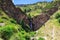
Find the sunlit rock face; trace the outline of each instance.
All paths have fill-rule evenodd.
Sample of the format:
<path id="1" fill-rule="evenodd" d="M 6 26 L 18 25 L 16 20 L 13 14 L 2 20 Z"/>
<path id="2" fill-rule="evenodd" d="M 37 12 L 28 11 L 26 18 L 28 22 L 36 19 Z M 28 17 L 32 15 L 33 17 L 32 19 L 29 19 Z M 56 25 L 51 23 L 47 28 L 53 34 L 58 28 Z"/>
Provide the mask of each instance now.
<path id="1" fill-rule="evenodd" d="M 0 1 L 1 5 L 0 3 L 1 6 L 0 6 L 3 11 L 6 12 L 7 15 L 9 15 L 9 17 L 13 17 L 16 21 L 17 20 L 18 23 L 19 21 L 24 19 L 27 18 L 23 11 L 19 8 L 16 8 L 14 4 L 13 5 L 12 0 L 0 0 L 1 2 Z"/>
<path id="2" fill-rule="evenodd" d="M 35 31 L 39 29 L 43 24 L 49 20 L 50 16 L 58 10 L 58 7 L 54 7 L 47 11 L 47 13 L 41 13 L 40 15 L 36 16 L 31 19 L 28 18 L 24 12 L 20 9 L 15 7 L 15 6 L 12 1 L 13 0 L 0 0 L 0 7 L 5 13 L 6 11 L 6 14 L 10 17 L 14 18 L 17 22 L 17 23 L 21 23 L 20 22 L 22 19 L 24 21 L 24 25 L 25 27 L 27 23 L 29 25 L 31 30 Z M 31 22 L 31 26 L 30 24 Z"/>
<path id="3" fill-rule="evenodd" d="M 50 16 L 54 14 L 58 9 L 57 7 L 55 7 L 51 8 L 51 9 L 46 12 L 48 13 L 42 13 L 39 15 L 35 17 L 34 16 L 32 23 L 33 21 L 33 27 L 34 31 L 38 30 L 41 26 L 42 27 L 43 24 L 44 26 L 44 22 L 45 23 L 49 20 Z"/>

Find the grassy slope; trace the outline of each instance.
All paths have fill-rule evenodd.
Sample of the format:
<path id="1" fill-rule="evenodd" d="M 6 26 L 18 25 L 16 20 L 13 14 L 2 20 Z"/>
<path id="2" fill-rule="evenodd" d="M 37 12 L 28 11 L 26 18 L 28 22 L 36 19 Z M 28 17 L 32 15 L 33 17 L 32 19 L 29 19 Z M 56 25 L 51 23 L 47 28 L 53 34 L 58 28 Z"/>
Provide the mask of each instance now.
<path id="1" fill-rule="evenodd" d="M 23 29 L 21 25 L 17 24 L 15 20 L 11 18 L 7 17 L 9 16 L 7 15 L 0 9 L 0 23 L 4 23 L 0 25 L 3 25 L 1 26 L 0 26 L 0 40 L 3 38 L 1 38 L 3 35 L 6 39 L 7 37 L 7 40 L 26 40 L 29 38 L 34 35 L 34 32 L 27 32 Z M 26 38 L 27 38 L 27 39 L 26 39 Z"/>
<path id="2" fill-rule="evenodd" d="M 46 6 L 44 4 L 46 3 L 38 3 L 34 4 L 23 6 L 22 7 L 18 6 L 19 7 L 23 10 L 22 11 L 26 12 L 24 11 L 27 10 L 26 13 L 28 16 L 30 13 L 31 17 L 32 17 L 40 14 L 42 11 L 43 6 Z M 31 11 L 28 11 L 29 10 Z"/>

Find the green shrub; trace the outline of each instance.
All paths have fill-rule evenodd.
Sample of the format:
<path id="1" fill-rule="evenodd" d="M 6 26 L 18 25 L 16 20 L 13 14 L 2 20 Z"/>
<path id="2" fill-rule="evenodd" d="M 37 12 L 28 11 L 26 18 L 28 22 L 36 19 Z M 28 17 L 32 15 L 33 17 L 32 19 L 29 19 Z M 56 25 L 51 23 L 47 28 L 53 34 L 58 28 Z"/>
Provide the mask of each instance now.
<path id="1" fill-rule="evenodd" d="M 22 33 L 15 33 L 17 34 L 13 34 L 9 40 L 22 40 L 23 38 L 21 34 Z"/>
<path id="2" fill-rule="evenodd" d="M 18 23 L 14 20 L 10 20 L 10 22 L 15 24 Z"/>
<path id="3" fill-rule="evenodd" d="M 37 40 L 45 40 L 45 39 L 41 37 Z"/>
<path id="4" fill-rule="evenodd" d="M 55 16 L 55 17 L 58 21 L 60 24 L 60 13 L 57 13 Z"/>
<path id="5" fill-rule="evenodd" d="M 8 20 L 8 18 L 4 17 L 1 18 L 4 19 Z"/>
<path id="6" fill-rule="evenodd" d="M 25 36 L 25 38 L 26 40 L 30 40 L 30 36 Z"/>
<path id="7" fill-rule="evenodd" d="M 58 20 L 59 24 L 60 22 L 60 17 Z"/>
<path id="8" fill-rule="evenodd" d="M 19 32 L 11 36 L 10 40 L 30 40 L 30 36 L 25 34 L 26 35 L 21 34 L 21 32 Z"/>
<path id="9" fill-rule="evenodd" d="M 25 8 L 27 9 L 24 9 L 25 14 L 26 12 L 30 12 L 32 10 L 29 8 Z"/>
<path id="10" fill-rule="evenodd" d="M 36 33 L 37 32 L 32 32 L 34 31 L 30 32 L 30 35 L 33 37 Z"/>
<path id="11" fill-rule="evenodd" d="M 0 34 L 1 38 L 6 39 L 4 40 L 8 40 L 13 34 L 14 33 L 18 32 L 17 31 L 14 27 L 8 26 L 3 26 L 5 27 L 1 27 L 0 30 Z"/>
<path id="12" fill-rule="evenodd" d="M 0 23 L 3 23 L 3 21 L 0 17 Z"/>
<path id="13" fill-rule="evenodd" d="M 55 16 L 56 19 L 60 18 L 60 13 L 57 13 Z"/>

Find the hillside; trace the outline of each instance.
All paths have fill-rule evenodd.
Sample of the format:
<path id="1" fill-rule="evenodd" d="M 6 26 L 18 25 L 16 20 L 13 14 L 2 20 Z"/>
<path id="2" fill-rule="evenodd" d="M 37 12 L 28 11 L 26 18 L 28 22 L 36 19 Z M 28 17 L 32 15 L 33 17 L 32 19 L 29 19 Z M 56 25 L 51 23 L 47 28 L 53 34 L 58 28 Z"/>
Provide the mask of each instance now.
<path id="1" fill-rule="evenodd" d="M 59 38 L 60 37 L 59 35 L 60 35 L 59 29 L 60 30 L 60 9 L 56 13 L 54 13 L 54 15 L 51 16 L 50 20 L 48 20 L 48 22 L 45 23 L 45 25 L 42 26 L 39 30 L 36 31 L 36 34 L 34 35 L 34 37 L 32 37 L 32 38 L 36 39 L 36 40 L 40 38 L 41 40 L 60 40 Z M 37 16 L 36 15 L 39 15 L 41 12 L 46 12 L 48 10 L 53 7 L 54 4 L 51 3 L 48 3 L 46 2 L 46 3 L 43 2 L 43 3 L 40 3 L 38 2 L 39 3 L 31 4 L 31 5 L 22 6 L 22 7 L 20 6 L 20 7 L 23 11 L 26 12 L 27 15 L 29 15 L 30 13 L 31 17 Z M 18 6 L 19 7 L 19 6 Z"/>
<path id="2" fill-rule="evenodd" d="M 17 22 L 12 18 L 7 15 L 5 14 L 7 13 L 3 13 L 5 12 L 0 9 L 0 40 L 31 40 L 33 37 L 35 40 L 39 39 L 37 40 L 60 40 L 60 31 L 59 33 L 60 27 L 60 9 L 55 13 L 53 13 L 55 14 L 50 17 L 50 21 L 49 19 L 48 22 L 45 23 L 40 29 L 35 32 L 31 31 L 30 30 L 26 31 L 23 29 L 21 24 L 17 24 Z M 16 6 L 22 9 L 22 11 L 24 11 L 27 15 L 27 16 L 31 15 L 29 16 L 33 17 L 40 14 L 41 12 L 45 12 L 51 8 L 52 8 L 52 5 L 54 4 L 44 2 L 42 3 L 38 3 L 40 2 L 34 4 L 23 6 Z"/>
<path id="3" fill-rule="evenodd" d="M 46 12 L 48 10 L 53 7 L 54 4 L 51 2 L 36 2 L 38 3 L 31 4 L 27 4 L 22 6 L 20 5 L 21 6 L 17 5 L 15 6 L 18 7 L 22 9 L 22 11 L 24 11 L 28 16 L 30 13 L 31 17 L 38 15 L 42 12 Z"/>
<path id="4" fill-rule="evenodd" d="M 34 35 L 35 32 L 27 32 L 20 26 L 22 25 L 17 24 L 15 20 L 13 18 L 9 18 L 7 14 L 6 16 L 6 12 L 5 14 L 0 8 L 0 40 L 4 40 L 2 39 L 7 40 L 16 40 L 14 39 L 19 40 L 29 40 L 30 37 Z"/>

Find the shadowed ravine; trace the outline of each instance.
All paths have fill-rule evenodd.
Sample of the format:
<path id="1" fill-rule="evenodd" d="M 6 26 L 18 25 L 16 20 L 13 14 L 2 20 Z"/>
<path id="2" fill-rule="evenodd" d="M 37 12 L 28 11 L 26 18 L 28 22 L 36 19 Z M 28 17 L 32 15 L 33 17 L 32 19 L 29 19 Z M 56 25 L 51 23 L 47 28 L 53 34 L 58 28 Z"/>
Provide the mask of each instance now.
<path id="1" fill-rule="evenodd" d="M 36 16 L 31 19 L 29 19 L 25 13 L 20 9 L 15 7 L 15 6 L 12 1 L 13 0 L 0 0 L 0 7 L 5 13 L 6 11 L 6 14 L 10 17 L 14 18 L 17 22 L 19 25 L 20 23 L 20 21 L 23 20 L 24 21 L 24 25 L 23 28 L 25 28 L 26 24 L 30 25 L 30 26 L 31 30 L 35 31 L 41 27 L 43 24 L 44 26 L 44 23 L 48 21 L 51 15 L 53 15 L 58 9 L 58 7 L 54 7 L 47 11 L 47 13 L 41 13 L 41 14 Z M 31 23 L 32 24 L 30 24 L 30 23 Z"/>

